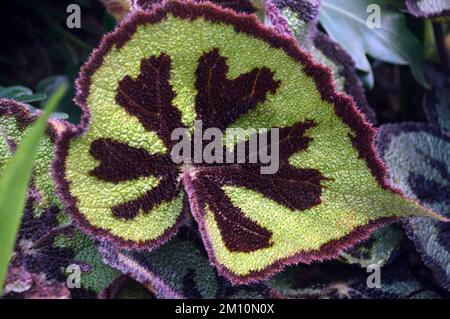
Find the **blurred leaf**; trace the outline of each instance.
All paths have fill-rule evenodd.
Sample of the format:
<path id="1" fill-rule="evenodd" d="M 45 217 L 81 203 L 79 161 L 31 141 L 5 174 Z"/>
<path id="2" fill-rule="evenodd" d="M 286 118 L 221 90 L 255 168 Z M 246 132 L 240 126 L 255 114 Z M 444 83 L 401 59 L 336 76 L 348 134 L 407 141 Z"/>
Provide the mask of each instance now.
<path id="1" fill-rule="evenodd" d="M 322 0 L 322 6 L 319 16 L 319 20 L 329 35 L 349 52 L 352 56 L 356 63 L 357 68 L 367 72 L 371 72 L 371 67 L 366 55 L 367 54 L 377 59 L 394 64 L 409 65 L 416 79 L 423 85 L 428 87 L 428 84 L 423 74 L 423 49 L 421 44 L 417 38 L 408 30 L 404 15 L 389 8 L 387 5 L 393 2 L 389 0 Z M 370 13 L 367 13 L 367 7 L 372 4 L 377 4 L 382 8 L 381 13 L 381 28 L 369 28 L 367 21 Z"/>
<path id="2" fill-rule="evenodd" d="M 46 127 L 48 118 L 66 92 L 67 86 L 63 85 L 57 91 L 50 99 L 42 115 L 31 128 L 29 133 L 18 147 L 11 159 L 5 166 L 4 172 L 0 180 L 0 241 L 2 244 L 0 250 L 0 287 L 3 287 L 3 283 L 6 272 L 15 241 L 25 203 L 25 198 L 27 193 L 28 185 L 31 176 L 39 141 Z"/>

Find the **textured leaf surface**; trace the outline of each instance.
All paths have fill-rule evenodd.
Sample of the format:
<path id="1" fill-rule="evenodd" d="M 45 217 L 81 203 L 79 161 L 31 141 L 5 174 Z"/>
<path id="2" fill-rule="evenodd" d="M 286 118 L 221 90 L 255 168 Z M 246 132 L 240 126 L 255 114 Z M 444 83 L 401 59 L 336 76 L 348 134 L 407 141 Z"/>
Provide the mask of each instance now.
<path id="1" fill-rule="evenodd" d="M 40 140 L 33 170 L 33 181 L 29 191 L 28 203 L 24 211 L 13 259 L 13 265 L 10 269 L 9 273 L 23 269 L 25 278 L 30 284 L 24 297 L 50 297 L 54 298 L 65 297 L 65 294 L 73 292 L 65 288 L 66 275 L 64 271 L 71 264 L 80 264 L 85 271 L 82 275 L 82 285 L 84 289 L 88 289 L 99 293 L 109 285 L 120 274 L 102 263 L 97 247 L 91 240 L 81 233 L 71 228 L 67 217 L 60 209 L 61 204 L 55 193 L 55 188 L 51 176 L 51 165 L 54 155 L 54 141 L 68 124 L 63 121 L 51 120 L 45 136 Z M 38 114 L 31 114 L 26 105 L 9 100 L 0 100 L 0 126 L 3 131 L 3 140 L 7 141 L 6 145 L 8 153 L 12 153 L 28 133 L 31 126 L 38 118 Z M 18 281 L 14 279 L 10 285 L 20 285 L 22 279 Z"/>
<path id="2" fill-rule="evenodd" d="M 255 285 L 242 287 L 238 286 L 232 287 L 224 279 L 219 277 L 216 271 L 209 262 L 206 252 L 198 235 L 190 229 L 183 227 L 175 238 L 165 245 L 151 252 L 132 251 L 122 250 L 106 245 L 101 250 L 105 262 L 154 290 L 157 297 L 162 298 L 262 298 L 268 296 L 269 290 L 263 285 Z"/>
<path id="3" fill-rule="evenodd" d="M 450 137 L 430 125 L 409 123 L 398 125 L 385 125 L 380 128 L 378 139 L 378 145 L 390 170 L 390 178 L 393 183 L 404 191 L 406 195 L 417 199 L 423 204 L 448 217 L 450 216 Z M 414 242 L 424 261 L 432 270 L 442 286 L 449 291 L 450 285 L 450 231 L 449 224 L 421 218 L 413 218 L 405 222 L 408 235 Z"/>
<path id="4" fill-rule="evenodd" d="M 29 299 L 70 299 L 70 292 L 65 285 L 65 282 L 59 282 L 55 280 L 46 278 L 44 274 L 37 274 L 28 272 L 26 268 L 19 266 L 11 266 L 6 279 L 5 289 L 4 289 L 2 298 L 12 298 L 16 299 L 20 298 Z"/>
<path id="5" fill-rule="evenodd" d="M 423 279 L 416 276 L 412 267 L 406 261 L 408 257 L 403 255 L 396 259 L 392 263 L 381 268 L 381 288 L 368 288 L 367 283 L 367 278 L 370 274 L 365 271 L 365 269 L 343 265 L 336 262 L 329 262 L 308 266 L 290 267 L 267 282 L 269 286 L 283 296 L 289 298 L 314 299 L 425 299 L 448 298 L 448 295 L 429 285 Z"/>
<path id="6" fill-rule="evenodd" d="M 85 67 L 78 82 L 77 102 L 85 112 L 81 125 L 65 132 L 58 144 L 54 170 L 60 196 L 78 226 L 93 236 L 126 248 L 154 248 L 174 235 L 189 207 L 198 224 L 211 261 L 218 267 L 219 272 L 240 283 L 259 280 L 291 263 L 308 262 L 336 257 L 340 251 L 366 238 L 374 228 L 398 217 L 413 215 L 431 215 L 428 211 L 391 190 L 385 181 L 384 170 L 373 149 L 373 131 L 356 109 L 352 99 L 336 92 L 327 69 L 312 62 L 294 41 L 263 28 L 252 15 L 238 15 L 211 5 L 170 1 L 167 5 L 151 12 L 137 11 L 113 33 L 106 36 Z M 260 175 L 261 164 L 224 165 L 194 164 L 179 166 L 170 160 L 170 151 L 175 142 L 169 138 L 173 129 L 184 126 L 194 132 L 193 121 L 201 118 L 204 128 L 280 128 L 280 166 L 276 174 Z M 228 150 L 248 143 L 245 139 L 236 141 Z"/>
<path id="7" fill-rule="evenodd" d="M 406 6 L 409 13 L 417 17 L 426 18 L 437 18 L 438 21 L 450 22 L 450 2 L 446 0 L 406 0 Z"/>
<path id="8" fill-rule="evenodd" d="M 317 61 L 331 68 L 336 88 L 341 92 L 345 92 L 353 97 L 358 107 L 370 122 L 376 124 L 376 116 L 374 110 L 368 105 L 363 88 L 356 72 L 355 64 L 351 57 L 338 43 L 334 41 L 326 34 L 318 30 L 316 25 L 320 6 L 320 1 L 314 0 L 270 0 L 266 2 L 266 23 L 276 29 L 279 33 L 294 37 L 298 42 L 300 46 L 312 54 Z"/>

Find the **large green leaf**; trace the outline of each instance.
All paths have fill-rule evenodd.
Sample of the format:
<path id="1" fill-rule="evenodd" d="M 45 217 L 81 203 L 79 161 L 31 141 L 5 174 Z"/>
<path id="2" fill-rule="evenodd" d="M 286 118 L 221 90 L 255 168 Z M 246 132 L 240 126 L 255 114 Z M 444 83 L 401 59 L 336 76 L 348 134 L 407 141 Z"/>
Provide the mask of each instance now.
<path id="1" fill-rule="evenodd" d="M 50 99 L 43 114 L 30 130 L 29 135 L 25 137 L 10 160 L 5 166 L 3 175 L 0 181 L 0 241 L 2 244 L 0 250 L 0 287 L 2 287 L 5 274 L 14 245 L 17 232 L 24 207 L 28 184 L 31 176 L 36 153 L 40 138 L 44 132 L 47 122 L 48 117 L 53 111 L 60 100 L 64 96 L 67 86 L 62 86 Z"/>
<path id="2" fill-rule="evenodd" d="M 391 9 L 388 5 L 397 2 L 390 0 L 323 0 L 319 17 L 319 21 L 331 37 L 347 50 L 352 56 L 355 61 L 358 68 L 366 72 L 371 72 L 371 67 L 366 55 L 367 55 L 386 62 L 403 65 L 409 65 L 417 80 L 423 85 L 428 86 L 427 82 L 423 74 L 422 65 L 423 48 L 420 42 L 411 32 L 407 27 L 404 15 Z M 382 8 L 381 13 L 381 28 L 370 28 L 367 23 L 370 13 L 367 12 L 368 6 L 373 4 L 377 4 Z"/>
<path id="3" fill-rule="evenodd" d="M 189 211 L 197 223 L 211 262 L 216 266 L 220 274 L 240 285 L 260 281 L 289 264 L 334 258 L 342 251 L 366 238 L 376 227 L 402 217 L 413 216 L 438 216 L 401 196 L 386 183 L 384 170 L 372 147 L 374 133 L 356 109 L 353 100 L 337 92 L 328 69 L 312 62 L 294 41 L 265 28 L 251 15 L 238 15 L 213 5 L 171 0 L 157 10 L 133 12 L 111 35 L 104 38 L 99 48 L 81 70 L 76 101 L 84 112 L 81 125 L 73 130 L 65 130 L 57 141 L 53 173 L 65 209 L 79 228 L 94 238 L 125 249 L 149 249 L 158 247 L 173 237 Z M 259 129 L 273 128 L 279 130 L 280 140 L 272 146 L 279 147 L 279 169 L 271 175 L 260 171 L 263 163 L 251 163 L 248 153 L 245 163 L 215 165 L 187 158 L 188 165 L 182 165 L 171 158 L 174 142 L 170 136 L 178 127 L 202 135 L 194 120 L 202 120 L 203 128 L 216 128 L 223 133 L 232 128 Z M 220 138 L 219 149 L 232 150 L 249 147 L 247 139 L 229 143 Z M 262 139 L 260 133 L 254 133 L 251 138 Z M 261 159 L 261 149 L 253 152 Z"/>

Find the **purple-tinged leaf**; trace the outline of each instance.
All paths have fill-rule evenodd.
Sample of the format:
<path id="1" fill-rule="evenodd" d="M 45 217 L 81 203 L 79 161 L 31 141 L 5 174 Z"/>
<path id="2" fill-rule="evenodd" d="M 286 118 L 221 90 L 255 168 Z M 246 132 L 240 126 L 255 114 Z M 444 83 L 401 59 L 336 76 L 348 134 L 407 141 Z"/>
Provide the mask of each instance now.
<path id="1" fill-rule="evenodd" d="M 431 85 L 431 90 L 427 94 L 425 105 L 425 113 L 429 122 L 443 131 L 450 134 L 450 72 L 442 69 L 441 67 L 433 65 L 427 65 L 425 69 L 425 74 Z"/>
<path id="2" fill-rule="evenodd" d="M 316 0 L 268 0 L 266 3 L 266 24 L 273 27 L 278 32 L 288 36 L 292 36 L 298 41 L 299 45 L 313 55 L 318 62 L 322 63 L 331 68 L 333 74 L 334 82 L 339 91 L 347 93 L 354 98 L 356 103 L 361 111 L 371 123 L 376 123 L 376 116 L 374 111 L 369 105 L 366 99 L 363 87 L 357 75 L 355 63 L 350 55 L 337 43 L 326 34 L 318 30 L 317 22 L 320 6 L 320 1 Z"/>
<path id="3" fill-rule="evenodd" d="M 417 199 L 424 205 L 450 218 L 450 136 L 431 125 L 414 123 L 382 125 L 378 133 L 377 145 L 388 167 L 391 182 L 408 196 Z M 407 234 L 414 242 L 426 265 L 431 268 L 438 281 L 445 289 L 450 290 L 450 224 L 421 218 L 412 218 L 404 222 Z"/>

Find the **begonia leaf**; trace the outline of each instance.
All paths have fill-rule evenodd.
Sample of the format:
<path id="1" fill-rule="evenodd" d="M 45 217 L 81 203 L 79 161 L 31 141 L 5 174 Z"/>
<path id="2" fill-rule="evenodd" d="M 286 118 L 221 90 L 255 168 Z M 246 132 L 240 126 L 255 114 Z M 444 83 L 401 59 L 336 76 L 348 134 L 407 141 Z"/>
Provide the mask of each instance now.
<path id="1" fill-rule="evenodd" d="M 112 33 L 106 36 L 81 71 L 76 100 L 84 112 L 81 124 L 64 132 L 57 144 L 57 157 L 53 167 L 59 195 L 76 225 L 95 238 L 129 249 L 153 249 L 173 237 L 189 209 L 197 222 L 211 262 L 235 284 L 261 280 L 289 264 L 334 258 L 343 250 L 366 238 L 377 227 L 404 216 L 438 216 L 392 189 L 385 180 L 385 171 L 373 148 L 374 131 L 358 111 L 352 99 L 336 91 L 328 69 L 314 63 L 295 41 L 263 27 L 254 15 L 237 14 L 208 3 L 171 1 L 148 12 L 135 11 Z M 245 163 L 221 164 L 193 163 L 176 165 L 171 156 L 175 142 L 170 138 L 175 129 L 184 127 L 198 135 L 203 130 L 194 128 L 194 120 L 201 120 L 204 128 L 216 128 L 225 133 L 227 128 L 257 129 L 278 128 L 280 141 L 259 150 L 257 154 L 279 147 L 279 169 L 273 174 L 261 174 L 262 163 L 251 164 L 246 153 Z M 224 147 L 229 151 L 248 146 L 248 140 L 244 138 Z M 260 140 L 264 133 L 256 135 Z"/>
<path id="2" fill-rule="evenodd" d="M 440 22 L 450 23 L 450 2 L 447 0 L 406 0 L 406 5 L 407 11 L 411 14 L 416 17 L 423 18 L 431 18 Z"/>
<path id="3" fill-rule="evenodd" d="M 448 217 L 450 216 L 450 135 L 443 133 L 435 127 L 425 124 L 406 123 L 395 125 L 391 124 L 381 126 L 378 136 L 378 145 L 389 168 L 390 180 L 408 196 L 417 199 L 424 205 Z M 432 220 L 420 218 L 413 218 L 404 222 L 409 237 L 413 240 L 425 263 L 433 272 L 442 287 L 450 291 L 450 229 L 448 224 Z"/>
<path id="4" fill-rule="evenodd" d="M 119 21 L 120 20 L 129 12 L 132 6 L 133 2 L 132 0 L 100 0 L 103 5 L 104 5 L 106 9 L 115 19 Z"/>
<path id="5" fill-rule="evenodd" d="M 356 68 L 351 56 L 337 43 L 331 39 L 328 35 L 318 30 L 316 25 L 320 6 L 320 1 L 316 0 L 268 0 L 266 3 L 266 23 L 274 28 L 279 32 L 295 38 L 301 47 L 310 52 L 317 61 L 324 64 L 332 69 L 333 73 L 334 82 L 337 88 L 341 92 L 345 92 L 353 97 L 358 107 L 370 122 L 376 123 L 376 118 L 374 110 L 370 107 L 366 99 L 362 85 L 357 75 Z"/>
<path id="6" fill-rule="evenodd" d="M 429 286 L 416 276 L 412 267 L 406 262 L 407 256 L 401 255 L 391 263 L 381 268 L 380 273 L 380 287 L 370 287 L 367 285 L 368 277 L 372 273 L 358 267 L 343 265 L 336 262 L 329 262 L 307 266 L 291 267 L 280 273 L 268 281 L 268 285 L 278 293 L 286 298 L 315 299 L 429 299 L 435 299 L 446 298 L 449 296 L 438 289 Z"/>
<path id="7" fill-rule="evenodd" d="M 307 48 L 313 45 L 312 40 L 312 31 L 316 25 L 320 7 L 320 0 L 269 0 L 266 1 L 267 23 L 279 31 L 281 32 L 280 25 L 287 25 L 289 34 L 296 38 L 299 43 L 303 48 Z"/>
<path id="8" fill-rule="evenodd" d="M 40 198 L 31 196 L 25 208 L 17 241 L 6 281 L 5 290 L 6 295 L 13 293 L 16 297 L 68 298 L 66 297 L 76 298 L 84 291 L 93 291 L 89 298 L 94 298 L 110 285 L 120 274 L 115 270 L 102 263 L 97 246 L 87 237 L 66 223 L 58 207 L 41 208 L 38 204 Z M 79 265 L 81 272 L 81 287 L 67 288 L 66 283 L 68 266 Z"/>
<path id="9" fill-rule="evenodd" d="M 427 118 L 429 122 L 442 130 L 450 133 L 450 72 L 433 65 L 427 65 L 425 69 L 425 73 L 431 85 L 431 89 L 427 94 L 424 110 Z"/>
<path id="10" fill-rule="evenodd" d="M 122 250 L 106 245 L 102 247 L 101 251 L 104 261 L 108 264 L 152 289 L 158 298 L 201 298 L 205 299 L 218 298 L 263 298 L 269 295 L 268 288 L 263 285 L 243 286 L 231 287 L 227 281 L 219 277 L 209 261 L 198 234 L 184 226 L 175 238 L 165 245 L 153 251 Z"/>
<path id="11" fill-rule="evenodd" d="M 230 9 L 240 13 L 251 14 L 255 14 L 259 15 L 259 11 L 263 12 L 264 6 L 264 0 L 192 0 L 199 3 L 206 2 L 210 2 L 220 6 L 223 8 Z M 155 6 L 163 4 L 167 0 L 134 0 L 133 3 L 132 9 L 136 10 L 151 10 Z"/>

